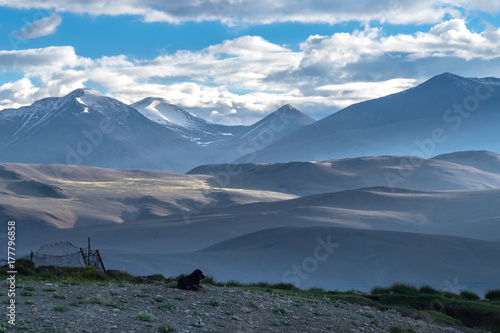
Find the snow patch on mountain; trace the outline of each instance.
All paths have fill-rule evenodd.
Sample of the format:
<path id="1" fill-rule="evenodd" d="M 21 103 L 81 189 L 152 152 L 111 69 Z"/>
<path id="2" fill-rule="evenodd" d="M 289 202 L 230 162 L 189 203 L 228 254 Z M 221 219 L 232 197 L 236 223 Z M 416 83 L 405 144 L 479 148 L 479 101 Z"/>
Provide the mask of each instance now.
<path id="1" fill-rule="evenodd" d="M 149 97 L 142 100 L 131 105 L 130 106 L 136 109 L 149 119 L 157 123 L 168 126 L 176 126 L 188 128 L 198 127 L 196 123 L 207 123 L 205 121 L 194 114 L 168 102 L 168 101 L 162 98 Z"/>

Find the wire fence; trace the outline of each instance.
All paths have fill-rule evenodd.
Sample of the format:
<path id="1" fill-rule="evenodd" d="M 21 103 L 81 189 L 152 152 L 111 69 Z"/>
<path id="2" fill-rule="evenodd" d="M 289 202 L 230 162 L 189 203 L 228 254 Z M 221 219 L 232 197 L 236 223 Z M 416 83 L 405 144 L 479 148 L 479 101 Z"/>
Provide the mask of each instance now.
<path id="1" fill-rule="evenodd" d="M 92 250 L 90 247 L 90 238 L 89 240 L 87 248 L 79 248 L 69 242 L 61 242 L 42 245 L 38 250 L 27 255 L 21 258 L 29 259 L 34 262 L 35 267 L 44 266 L 61 266 L 84 267 L 94 267 L 102 271 L 106 271 L 103 261 L 98 250 Z"/>

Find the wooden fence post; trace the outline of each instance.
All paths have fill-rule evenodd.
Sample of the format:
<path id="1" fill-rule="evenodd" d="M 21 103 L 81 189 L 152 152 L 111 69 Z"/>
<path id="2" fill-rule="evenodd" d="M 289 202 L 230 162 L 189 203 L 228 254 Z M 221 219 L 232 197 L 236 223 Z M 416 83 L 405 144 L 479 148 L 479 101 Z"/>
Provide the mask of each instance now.
<path id="1" fill-rule="evenodd" d="M 101 268 L 102 267 L 104 272 L 106 272 L 106 270 L 101 257 L 99 251 L 100 250 L 96 250 L 96 253 L 101 264 Z"/>
<path id="2" fill-rule="evenodd" d="M 80 253 L 81 251 L 82 258 L 86 266 L 87 268 L 88 266 L 88 264 L 86 258 L 85 260 L 85 255 L 83 251 L 83 248 L 80 248 Z"/>

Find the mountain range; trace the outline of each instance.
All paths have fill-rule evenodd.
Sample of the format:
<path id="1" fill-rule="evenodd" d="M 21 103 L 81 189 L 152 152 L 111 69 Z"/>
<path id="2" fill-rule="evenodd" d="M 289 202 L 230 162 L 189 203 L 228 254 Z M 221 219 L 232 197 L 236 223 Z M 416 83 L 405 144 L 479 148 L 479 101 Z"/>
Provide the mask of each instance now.
<path id="1" fill-rule="evenodd" d="M 230 161 L 243 155 L 246 143 L 267 145 L 298 128 L 313 123 L 313 119 L 290 106 L 286 105 L 255 124 L 250 126 L 227 126 L 210 123 L 187 111 L 173 105 L 161 98 L 146 98 L 129 106 L 92 89 L 78 89 L 64 97 L 42 99 L 29 106 L 16 109 L 5 109 L 0 112 L 0 162 L 85 165 L 112 168 L 131 168 L 186 171 L 200 164 Z"/>
<path id="2" fill-rule="evenodd" d="M 500 111 L 500 80 L 493 78 L 473 79 L 444 73 L 408 90 L 381 98 L 352 105 L 325 118 L 317 121 L 289 105 L 284 106 L 251 126 L 229 126 L 210 123 L 191 113 L 170 103 L 164 99 L 150 97 L 129 105 L 90 89 L 78 89 L 64 97 L 41 99 L 30 106 L 0 111 L 0 162 L 69 164 L 116 168 L 133 168 L 167 170 L 185 172 L 199 165 L 238 162 L 263 162 L 319 161 L 349 157 L 392 155 L 428 157 L 463 150 L 479 150 L 500 151 Z"/>
<path id="3" fill-rule="evenodd" d="M 416 87 L 394 94 L 376 99 L 354 104 L 315 123 L 304 127 L 259 151 L 244 157 L 242 161 L 257 162 L 318 161 L 350 157 L 385 155 L 407 155 L 423 157 L 430 157 L 440 154 L 466 150 L 487 150 L 500 152 L 500 80 L 495 78 L 465 78 L 449 73 L 445 73 L 434 77 Z"/>

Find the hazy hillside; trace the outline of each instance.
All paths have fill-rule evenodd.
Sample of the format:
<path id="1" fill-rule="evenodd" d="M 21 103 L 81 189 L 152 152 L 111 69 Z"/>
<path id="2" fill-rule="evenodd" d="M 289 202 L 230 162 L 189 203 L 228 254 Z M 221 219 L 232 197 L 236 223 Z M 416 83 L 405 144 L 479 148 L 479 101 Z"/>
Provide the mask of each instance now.
<path id="1" fill-rule="evenodd" d="M 500 123 L 500 112 L 498 106 L 500 102 L 500 80 L 493 78 L 478 79 L 460 77 L 449 73 L 445 73 L 432 78 L 418 86 L 396 94 L 352 105 L 317 122 L 301 129 L 259 152 L 256 157 L 253 153 L 240 161 L 244 162 L 269 162 L 314 161 L 350 157 L 381 155 L 412 155 L 430 157 L 444 153 L 467 150 L 488 150 L 500 152 L 500 133 L 497 128 Z"/>
<path id="2" fill-rule="evenodd" d="M 500 187 L 500 154 L 484 151 L 468 151 L 448 154 L 427 159 L 407 156 L 384 156 L 351 158 L 318 162 L 263 163 L 208 165 L 199 166 L 187 173 L 192 175 L 203 174 L 211 176 L 208 180 L 214 186 L 218 186 L 276 191 L 303 196 L 307 195 L 378 186 L 394 187 L 425 191 L 449 190 L 486 189 Z"/>

